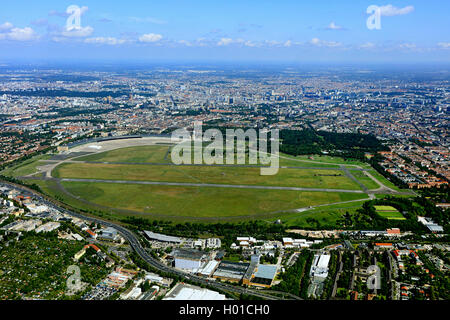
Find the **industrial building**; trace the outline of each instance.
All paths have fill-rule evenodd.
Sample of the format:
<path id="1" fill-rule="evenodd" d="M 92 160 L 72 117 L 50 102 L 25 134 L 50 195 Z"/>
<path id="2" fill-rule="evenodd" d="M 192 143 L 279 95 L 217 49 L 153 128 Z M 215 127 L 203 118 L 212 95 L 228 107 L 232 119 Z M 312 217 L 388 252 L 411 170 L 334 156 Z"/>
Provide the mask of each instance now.
<path id="1" fill-rule="evenodd" d="M 180 238 L 152 232 L 153 231 L 144 231 L 144 233 L 149 240 L 156 241 L 165 242 L 170 243 L 179 244 L 183 243 L 183 240 Z"/>
<path id="2" fill-rule="evenodd" d="M 42 220 L 17 220 L 19 221 L 15 221 L 1 228 L 4 230 L 17 231 L 25 231 L 27 232 L 32 231 L 38 227 L 42 224 Z"/>
<path id="3" fill-rule="evenodd" d="M 267 265 L 259 264 L 259 260 L 253 260 L 247 270 L 243 278 L 243 284 L 249 286 L 255 286 L 269 288 L 271 287 L 277 273 L 278 269 L 277 265 Z"/>
<path id="4" fill-rule="evenodd" d="M 265 265 L 259 264 L 256 269 L 256 271 L 250 281 L 250 285 L 257 286 L 266 287 L 268 288 L 272 286 L 272 283 L 275 278 L 278 269 L 276 265 Z"/>
<path id="5" fill-rule="evenodd" d="M 36 228 L 35 231 L 36 233 L 45 232 L 50 232 L 59 228 L 60 227 L 60 223 L 51 221 L 52 222 L 49 222 Z"/>
<path id="6" fill-rule="evenodd" d="M 154 273 L 146 273 L 145 277 L 144 278 L 145 281 L 149 281 L 151 283 L 155 283 L 159 285 L 160 286 L 167 287 L 171 286 L 170 285 L 173 281 L 173 279 L 169 278 L 164 278 Z"/>
<path id="7" fill-rule="evenodd" d="M 247 271 L 250 265 L 249 263 L 243 263 L 226 261 L 222 261 L 213 274 L 213 278 L 225 281 L 236 282 L 240 282 L 243 278 Z"/>
<path id="8" fill-rule="evenodd" d="M 331 256 L 328 254 L 315 254 L 313 262 L 310 271 L 310 276 L 315 280 L 324 280 L 327 278 L 328 274 L 328 266 Z"/>
<path id="9" fill-rule="evenodd" d="M 418 221 L 424 225 L 426 227 L 433 233 L 437 233 L 442 232 L 444 231 L 443 227 L 435 223 L 431 218 L 427 217 L 420 217 L 419 215 L 418 220 Z"/>
<path id="10" fill-rule="evenodd" d="M 205 252 L 189 249 L 176 249 L 171 253 L 174 258 L 176 268 L 196 273 L 209 261 L 209 257 Z"/>
<path id="11" fill-rule="evenodd" d="M 325 253 L 320 253 L 315 255 L 311 267 L 310 272 L 311 282 L 308 288 L 307 293 L 308 297 L 319 297 L 322 295 L 325 281 L 328 276 L 328 272 L 329 270 L 328 266 L 331 256 Z"/>
<path id="12" fill-rule="evenodd" d="M 41 213 L 49 211 L 49 209 L 48 207 L 44 205 L 29 204 L 25 206 L 29 209 L 29 211 L 32 213 Z"/>
<path id="13" fill-rule="evenodd" d="M 219 293 L 211 290 L 183 283 L 179 283 L 173 287 L 168 293 L 163 300 L 222 300 L 226 300 L 225 295 Z"/>
<path id="14" fill-rule="evenodd" d="M 199 270 L 198 274 L 202 276 L 209 277 L 211 277 L 217 268 L 220 262 L 215 260 L 211 260 L 213 261 L 209 261 L 203 268 Z"/>
<path id="15" fill-rule="evenodd" d="M 99 233 L 98 238 L 104 240 L 113 241 L 117 241 L 119 238 L 118 232 L 115 228 L 109 227 L 105 229 L 102 229 Z"/>
<path id="16" fill-rule="evenodd" d="M 220 248 L 221 246 L 221 240 L 218 238 L 208 238 L 210 239 L 206 239 L 205 247 L 206 246 L 208 248 Z"/>
<path id="17" fill-rule="evenodd" d="M 251 284 L 251 282 L 254 276 L 254 272 L 255 272 L 259 263 L 259 258 L 258 260 L 252 259 L 251 263 L 250 263 L 249 267 L 243 277 L 242 283 L 245 285 L 250 286 Z"/>

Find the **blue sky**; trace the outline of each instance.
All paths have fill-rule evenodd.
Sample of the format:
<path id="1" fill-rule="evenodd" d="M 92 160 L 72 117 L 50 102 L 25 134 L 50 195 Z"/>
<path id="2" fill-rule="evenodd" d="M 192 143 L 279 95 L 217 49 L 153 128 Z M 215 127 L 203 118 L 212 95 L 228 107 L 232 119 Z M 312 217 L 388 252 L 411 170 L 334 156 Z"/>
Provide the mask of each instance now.
<path id="1" fill-rule="evenodd" d="M 389 0 L 385 1 L 345 0 L 334 1 L 266 0 L 192 0 L 136 1 L 76 0 L 66 1 L 46 0 L 34 1 L 17 0 L 4 2 L 0 11 L 0 61 L 23 60 L 81 60 L 162 61 L 259 61 L 294 62 L 450 62 L 450 0 Z M 369 16 L 365 11 L 371 4 L 381 8 L 381 30 L 369 30 L 365 24 Z M 81 13 L 81 25 L 73 30 L 66 29 L 67 9 L 70 5 L 79 6 Z"/>

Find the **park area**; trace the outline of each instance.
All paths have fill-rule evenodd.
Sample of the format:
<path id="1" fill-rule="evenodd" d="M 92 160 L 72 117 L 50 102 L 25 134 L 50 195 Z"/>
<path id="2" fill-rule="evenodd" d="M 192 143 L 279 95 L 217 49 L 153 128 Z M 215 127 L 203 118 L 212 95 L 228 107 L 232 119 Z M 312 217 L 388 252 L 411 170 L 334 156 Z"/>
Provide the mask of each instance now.
<path id="1" fill-rule="evenodd" d="M 248 154 L 244 164 L 224 165 L 189 164 L 185 165 L 174 165 L 171 161 L 171 145 L 159 144 L 123 147 L 123 140 L 121 147 L 101 152 L 69 153 L 65 155 L 47 155 L 28 160 L 25 165 L 7 169 L 8 175 L 19 178 L 26 178 L 27 182 L 38 185 L 45 193 L 78 209 L 118 221 L 125 216 L 136 216 L 151 219 L 165 219 L 177 221 L 197 221 L 212 222 L 262 219 L 266 220 L 285 219 L 293 224 L 305 225 L 311 216 L 323 217 L 323 222 L 331 223 L 341 217 L 342 211 L 338 206 L 355 208 L 368 199 L 367 189 L 375 189 L 380 186 L 363 172 L 372 169 L 367 164 L 326 156 L 309 157 L 280 154 L 280 169 L 276 175 L 264 176 L 260 174 L 261 165 L 248 164 Z M 392 215 L 395 219 L 393 211 L 380 214 Z"/>

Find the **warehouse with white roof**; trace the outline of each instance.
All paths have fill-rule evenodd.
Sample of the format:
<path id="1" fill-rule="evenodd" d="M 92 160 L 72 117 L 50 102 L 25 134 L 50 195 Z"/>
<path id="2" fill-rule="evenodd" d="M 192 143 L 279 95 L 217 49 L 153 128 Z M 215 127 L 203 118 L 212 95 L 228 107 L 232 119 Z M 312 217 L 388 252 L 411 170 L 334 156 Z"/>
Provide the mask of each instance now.
<path id="1" fill-rule="evenodd" d="M 187 284 L 182 283 L 178 283 L 166 296 L 163 300 L 226 300 L 225 295 L 219 293 L 211 290 Z"/>

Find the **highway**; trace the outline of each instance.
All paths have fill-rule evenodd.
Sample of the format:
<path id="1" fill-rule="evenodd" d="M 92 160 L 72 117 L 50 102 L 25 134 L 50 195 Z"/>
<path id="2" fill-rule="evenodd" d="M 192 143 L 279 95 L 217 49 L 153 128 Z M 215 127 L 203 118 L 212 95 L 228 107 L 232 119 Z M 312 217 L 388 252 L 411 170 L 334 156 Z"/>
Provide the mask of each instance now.
<path id="1" fill-rule="evenodd" d="M 200 285 L 206 285 L 222 292 L 226 291 L 238 294 L 246 294 L 268 300 L 281 300 L 282 298 L 270 295 L 250 289 L 239 286 L 235 286 L 214 281 L 209 281 L 205 278 L 183 272 L 174 268 L 168 266 L 149 255 L 139 241 L 137 236 L 131 231 L 121 225 L 100 219 L 95 217 L 87 216 L 68 210 L 63 207 L 54 200 L 26 187 L 12 183 L 0 180 L 0 183 L 19 190 L 26 194 L 32 195 L 43 203 L 71 216 L 86 220 L 92 222 L 101 224 L 105 226 L 115 228 L 129 243 L 132 249 L 145 261 L 150 265 L 158 270 L 178 276 Z M 299 297 L 285 293 L 281 293 L 295 299 L 300 300 Z"/>

